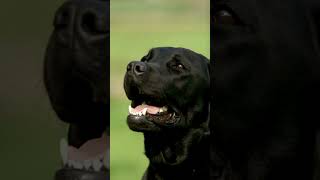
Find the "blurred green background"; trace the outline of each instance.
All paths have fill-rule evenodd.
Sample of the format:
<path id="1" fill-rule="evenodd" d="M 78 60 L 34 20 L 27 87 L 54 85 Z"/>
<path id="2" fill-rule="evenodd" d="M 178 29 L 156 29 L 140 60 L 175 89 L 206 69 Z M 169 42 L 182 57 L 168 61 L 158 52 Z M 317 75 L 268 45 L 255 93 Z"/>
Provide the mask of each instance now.
<path id="1" fill-rule="evenodd" d="M 163 46 L 184 47 L 195 51 L 209 57 L 210 39 L 209 31 L 210 26 L 209 21 L 209 0 L 134 0 L 111 0 L 111 75 L 110 79 L 111 97 L 111 180 L 140 180 L 148 164 L 148 160 L 144 155 L 143 138 L 142 134 L 133 132 L 129 130 L 126 124 L 126 117 L 128 113 L 128 107 L 130 103 L 126 98 L 123 88 L 123 79 L 128 62 L 134 60 L 138 60 L 147 53 L 150 48 Z"/>
<path id="2" fill-rule="evenodd" d="M 0 100 L 0 169 L 1 179 L 6 180 L 52 180 L 54 173 L 60 165 L 59 142 L 59 138 L 66 135 L 65 129 L 66 125 L 58 121 L 50 106 L 44 87 L 42 79 L 43 63 L 43 59 L 48 39 L 52 30 L 52 22 L 54 13 L 57 8 L 64 1 L 60 0 L 49 1 L 37 0 L 18 1 L 7 0 L 1 1 L 0 10 Z"/>

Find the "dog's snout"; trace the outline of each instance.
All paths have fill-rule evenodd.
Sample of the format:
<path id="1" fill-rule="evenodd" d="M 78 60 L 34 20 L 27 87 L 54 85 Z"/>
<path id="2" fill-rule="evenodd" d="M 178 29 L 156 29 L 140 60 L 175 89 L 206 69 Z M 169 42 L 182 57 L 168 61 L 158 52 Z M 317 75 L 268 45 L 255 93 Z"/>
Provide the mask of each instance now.
<path id="1" fill-rule="evenodd" d="M 139 76 L 140 75 L 144 74 L 146 71 L 147 67 L 145 63 L 143 62 L 136 62 L 134 65 L 133 70 L 134 74 Z"/>
<path id="2" fill-rule="evenodd" d="M 79 40 L 81 39 L 88 43 L 92 41 L 96 41 L 96 40 L 105 38 L 109 31 L 108 28 L 107 12 L 105 10 L 101 10 L 101 8 L 95 7 L 96 5 L 90 1 L 79 1 L 75 0 L 73 1 L 69 1 L 64 4 L 56 13 L 54 23 L 55 28 L 58 35 L 58 39 L 61 43 L 65 43 L 67 45 L 74 45 L 75 39 Z"/>
<path id="3" fill-rule="evenodd" d="M 74 10 L 71 8 L 64 8 L 62 9 L 56 13 L 54 21 L 54 26 L 57 27 L 55 28 L 60 30 L 67 29 L 71 26 L 70 25 L 72 22 L 73 16 L 72 18 L 73 12 Z"/>
<path id="4" fill-rule="evenodd" d="M 133 64 L 135 63 L 132 62 L 128 64 L 127 67 L 127 72 L 131 72 L 133 67 Z"/>
<path id="5" fill-rule="evenodd" d="M 131 73 L 137 76 L 143 75 L 146 71 L 147 70 L 147 66 L 146 63 L 137 61 L 133 62 L 132 62 L 127 65 L 127 72 Z"/>
<path id="6" fill-rule="evenodd" d="M 79 20 L 80 23 L 79 30 L 85 32 L 90 35 L 94 35 L 103 34 L 106 28 L 103 23 L 103 22 L 99 20 L 98 16 L 95 12 L 91 10 L 92 11 L 85 12 L 80 15 Z"/>

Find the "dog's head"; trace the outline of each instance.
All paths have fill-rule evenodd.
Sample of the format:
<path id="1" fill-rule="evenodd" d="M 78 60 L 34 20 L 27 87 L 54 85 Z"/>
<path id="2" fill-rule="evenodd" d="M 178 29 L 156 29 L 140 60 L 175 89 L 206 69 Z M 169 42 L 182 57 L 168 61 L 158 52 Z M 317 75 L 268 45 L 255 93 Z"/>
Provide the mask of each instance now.
<path id="1" fill-rule="evenodd" d="M 164 47 L 151 49 L 148 54 L 139 61 L 133 61 L 128 64 L 124 82 L 124 88 L 128 98 L 132 101 L 131 106 L 129 106 L 129 115 L 127 119 L 127 123 L 132 130 L 142 132 L 155 132 L 160 131 L 165 128 L 181 128 L 198 127 L 207 120 L 208 104 L 209 78 L 208 59 L 201 55 L 184 48 L 179 48 Z"/>
<path id="2" fill-rule="evenodd" d="M 109 126 L 109 72 L 109 0 L 68 0 L 56 11 L 54 22 L 54 30 L 49 41 L 45 57 L 44 76 L 45 85 L 53 108 L 61 120 L 70 124 L 68 138 L 69 142 L 61 141 L 61 153 L 64 164 L 67 168 L 84 169 L 94 171 L 101 171 L 105 172 L 108 162 L 107 145 L 108 137 L 104 134 Z M 107 177 L 102 172 L 104 179 Z"/>
<path id="3" fill-rule="evenodd" d="M 108 117 L 107 110 L 109 102 L 108 74 L 109 56 L 109 9 L 106 0 L 72 0 L 65 3 L 57 10 L 54 22 L 54 30 L 47 48 L 45 63 L 45 84 L 53 107 L 61 120 L 71 123 L 103 123 L 107 123 L 102 117 Z"/>
<path id="4" fill-rule="evenodd" d="M 294 0 L 279 1 L 275 0 L 263 1 L 246 0 L 242 1 L 232 0 L 217 0 L 212 2 L 212 52 L 212 81 L 213 89 L 212 94 L 214 100 L 211 112 L 214 120 L 212 124 L 215 128 L 215 137 L 224 138 L 218 143 L 224 143 L 226 149 L 234 149 L 238 147 L 247 148 L 243 143 L 255 143 L 259 137 L 265 138 L 275 124 L 282 122 L 282 115 L 288 113 L 286 108 L 289 103 L 292 109 L 299 109 L 296 113 L 304 112 L 301 105 L 310 104 L 305 99 L 314 99 L 305 96 L 311 93 L 315 88 L 308 88 L 316 71 L 313 67 L 318 67 L 318 62 L 314 61 L 317 57 L 314 46 L 317 42 L 316 29 L 312 29 L 312 13 L 306 11 L 306 1 Z M 254 133 L 256 139 L 252 138 Z M 233 143 L 234 147 L 230 147 Z"/>

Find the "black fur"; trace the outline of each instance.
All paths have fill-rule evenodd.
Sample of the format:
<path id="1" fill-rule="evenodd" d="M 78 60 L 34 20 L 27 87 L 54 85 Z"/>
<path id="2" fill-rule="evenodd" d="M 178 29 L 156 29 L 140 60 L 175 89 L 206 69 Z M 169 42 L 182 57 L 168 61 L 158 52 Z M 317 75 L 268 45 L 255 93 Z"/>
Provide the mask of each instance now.
<path id="1" fill-rule="evenodd" d="M 309 1 L 291 0 L 271 0 L 265 1 L 243 0 L 214 0 L 212 4 L 212 41 L 211 82 L 212 86 L 211 95 L 213 99 L 211 111 L 212 151 L 212 179 L 231 180 L 303 180 L 319 179 L 319 160 L 319 154 L 316 150 L 317 145 L 319 150 L 319 134 L 316 141 L 316 135 L 319 130 L 319 115 L 318 111 L 319 95 L 319 37 L 319 2 L 311 5 Z"/>
<path id="2" fill-rule="evenodd" d="M 44 78 L 49 97 L 53 108 L 61 120 L 71 124 L 69 131 L 69 143 L 77 148 L 90 139 L 99 137 L 109 126 L 109 49 L 109 1 L 103 0 L 68 0 L 58 10 L 55 15 L 54 26 L 55 27 L 47 47 L 44 70 Z"/>
<path id="3" fill-rule="evenodd" d="M 125 90 L 129 99 L 133 101 L 139 101 L 150 98 L 153 100 L 162 101 L 174 110 L 177 116 L 172 118 L 173 122 L 168 123 L 145 116 L 138 116 L 128 115 L 128 125 L 132 130 L 144 133 L 145 141 L 145 154 L 149 159 L 150 163 L 143 179 L 149 180 L 190 179 L 208 179 L 209 175 L 208 166 L 209 147 L 208 144 L 209 128 L 208 130 L 209 100 L 207 94 L 209 91 L 209 61 L 203 56 L 186 49 L 164 47 L 166 48 L 154 48 L 139 62 L 137 61 L 129 63 L 124 83 Z"/>

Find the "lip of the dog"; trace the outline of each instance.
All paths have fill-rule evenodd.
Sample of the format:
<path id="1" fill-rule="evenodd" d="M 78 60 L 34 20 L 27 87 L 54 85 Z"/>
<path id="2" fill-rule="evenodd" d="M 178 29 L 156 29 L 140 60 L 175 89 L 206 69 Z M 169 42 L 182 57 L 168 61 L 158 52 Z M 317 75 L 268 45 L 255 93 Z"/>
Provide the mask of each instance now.
<path id="1" fill-rule="evenodd" d="M 127 123 L 130 129 L 137 132 L 158 132 L 164 129 L 165 128 L 174 128 L 177 123 L 179 122 L 180 118 L 175 118 L 171 115 L 170 114 L 171 118 L 170 123 L 164 123 L 162 124 L 149 119 L 151 118 L 151 117 L 147 115 L 145 116 L 133 115 L 129 114 L 127 117 Z"/>
<path id="2" fill-rule="evenodd" d="M 58 94 L 51 97 L 52 104 L 56 112 L 64 117 L 69 112 L 73 113 L 71 116 L 84 113 L 86 109 L 92 109 L 92 107 L 97 107 L 97 109 L 104 109 L 109 107 L 109 89 L 106 84 L 108 84 L 105 75 L 107 71 L 107 62 L 106 57 L 97 55 L 89 56 L 90 52 L 82 51 L 66 46 L 58 40 L 53 38 L 50 42 L 48 49 L 48 54 L 46 57 L 47 64 L 51 65 L 49 69 L 47 65 L 45 77 L 53 77 L 55 78 L 50 78 L 46 81 L 49 93 L 49 94 Z M 72 121 L 68 119 L 73 119 L 78 120 L 85 116 L 79 116 L 81 117 L 63 118 L 61 119 L 70 123 Z M 55 64 L 62 64 L 62 69 Z M 51 79 L 59 79 L 59 81 L 54 81 Z M 81 111 L 84 112 L 82 113 L 76 113 Z"/>
<path id="3" fill-rule="evenodd" d="M 82 170 L 72 169 L 68 169 L 64 168 L 56 172 L 55 177 L 56 180 L 67 179 L 86 179 L 103 180 L 108 180 L 109 178 L 109 173 L 108 171 L 100 172 L 93 172 Z"/>
<path id="4" fill-rule="evenodd" d="M 151 132 L 151 131 L 155 132 L 159 131 L 164 128 L 173 128 L 178 124 L 181 119 L 182 115 L 178 108 L 171 103 L 166 100 L 162 97 L 143 94 L 137 94 L 132 98 L 128 98 L 132 101 L 130 107 L 129 105 L 129 114 L 127 118 L 127 123 L 130 129 L 134 131 L 141 132 Z M 155 114 L 148 113 L 146 108 L 143 114 L 142 112 L 135 114 L 131 114 L 130 111 L 131 108 L 135 108 L 141 105 L 150 106 L 154 106 L 167 109 L 163 112 L 159 112 Z"/>

